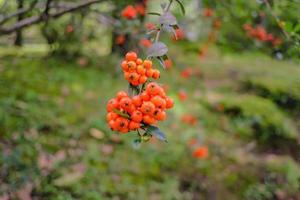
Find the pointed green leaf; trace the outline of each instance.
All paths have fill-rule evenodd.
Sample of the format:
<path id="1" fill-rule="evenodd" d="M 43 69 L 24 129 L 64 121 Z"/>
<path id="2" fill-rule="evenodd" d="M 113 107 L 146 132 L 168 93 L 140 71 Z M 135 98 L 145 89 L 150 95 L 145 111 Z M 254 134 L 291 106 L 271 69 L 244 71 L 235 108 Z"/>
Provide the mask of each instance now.
<path id="1" fill-rule="evenodd" d="M 113 109 L 113 113 L 114 112 L 119 115 L 125 118 L 130 119 L 130 116 L 128 114 L 124 113 L 119 110 L 115 109 Z"/>
<path id="2" fill-rule="evenodd" d="M 157 12 L 148 12 L 149 15 L 154 15 L 161 16 L 161 14 Z"/>
<path id="3" fill-rule="evenodd" d="M 149 133 L 154 136 L 158 139 L 162 141 L 167 142 L 167 140 L 165 134 L 157 127 L 149 125 L 147 129 L 147 133 Z"/>
<path id="4" fill-rule="evenodd" d="M 185 16 L 185 10 L 184 6 L 180 0 L 175 0 L 180 6 L 182 12 Z"/>

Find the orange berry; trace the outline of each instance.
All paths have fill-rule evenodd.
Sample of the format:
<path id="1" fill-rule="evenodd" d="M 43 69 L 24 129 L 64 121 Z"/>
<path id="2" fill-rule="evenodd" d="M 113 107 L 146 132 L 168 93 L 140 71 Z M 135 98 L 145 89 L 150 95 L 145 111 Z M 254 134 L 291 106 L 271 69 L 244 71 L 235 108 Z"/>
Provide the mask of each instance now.
<path id="1" fill-rule="evenodd" d="M 130 114 L 137 109 L 135 107 L 132 103 L 131 105 L 126 111 Z"/>
<path id="2" fill-rule="evenodd" d="M 111 99 L 108 101 L 107 108 L 107 112 L 111 112 L 114 110 L 112 109 L 117 109 L 119 106 L 119 104 L 117 100 L 115 99 Z"/>
<path id="3" fill-rule="evenodd" d="M 143 119 L 144 123 L 149 124 L 154 124 L 156 121 L 154 118 L 148 115 L 144 115 L 146 116 L 143 116 Z"/>
<path id="4" fill-rule="evenodd" d="M 143 63 L 142 59 L 138 58 L 136 61 L 136 63 L 137 65 L 141 65 Z"/>
<path id="5" fill-rule="evenodd" d="M 151 101 L 157 108 L 164 109 L 166 108 L 166 101 L 161 97 L 157 95 L 157 96 L 152 97 L 151 100 Z"/>
<path id="6" fill-rule="evenodd" d="M 117 130 L 120 130 L 128 127 L 129 121 L 130 120 L 120 117 L 118 117 L 115 121 Z"/>
<path id="7" fill-rule="evenodd" d="M 129 131 L 129 129 L 127 128 L 123 128 L 119 130 L 121 133 L 128 133 Z"/>
<path id="8" fill-rule="evenodd" d="M 136 61 L 137 59 L 137 54 L 134 52 L 128 52 L 125 56 L 126 60 L 129 61 Z"/>
<path id="9" fill-rule="evenodd" d="M 142 100 L 140 96 L 137 95 L 133 97 L 132 100 L 133 105 L 135 105 L 137 107 L 141 106 L 142 102 Z"/>
<path id="10" fill-rule="evenodd" d="M 139 123 L 132 121 L 129 123 L 129 129 L 132 130 L 136 130 L 136 129 L 140 128 L 140 123 Z"/>
<path id="11" fill-rule="evenodd" d="M 138 65 L 136 69 L 137 73 L 141 75 L 145 75 L 146 71 L 146 70 L 142 65 Z"/>
<path id="12" fill-rule="evenodd" d="M 133 72 L 129 74 L 128 78 L 131 83 L 136 82 L 138 82 L 139 78 L 139 75 L 137 73 Z"/>
<path id="13" fill-rule="evenodd" d="M 140 95 L 142 100 L 145 101 L 149 101 L 150 99 L 150 97 L 148 93 L 144 92 Z"/>
<path id="14" fill-rule="evenodd" d="M 119 115 L 113 112 L 109 112 L 109 114 L 108 112 L 106 117 L 107 121 L 115 120 L 118 116 Z"/>
<path id="15" fill-rule="evenodd" d="M 139 82 L 138 81 L 134 81 L 130 83 L 133 85 L 136 86 L 140 85 L 139 84 Z"/>
<path id="16" fill-rule="evenodd" d="M 119 91 L 117 94 L 117 100 L 120 100 L 124 97 L 128 97 L 128 94 L 124 91 Z"/>
<path id="17" fill-rule="evenodd" d="M 151 77 L 153 76 L 154 70 L 152 69 L 147 69 L 146 72 L 146 76 Z"/>
<path id="18" fill-rule="evenodd" d="M 147 115 L 151 115 L 153 113 L 155 109 L 155 105 L 151 102 L 143 102 L 143 103 L 141 107 L 141 112 Z"/>
<path id="19" fill-rule="evenodd" d="M 152 78 L 157 79 L 160 77 L 160 71 L 156 69 L 154 69 L 153 72 Z"/>
<path id="20" fill-rule="evenodd" d="M 128 65 L 127 61 L 123 60 L 125 61 L 122 61 L 121 66 L 124 71 L 127 71 L 128 69 Z"/>
<path id="21" fill-rule="evenodd" d="M 159 89 L 159 94 L 162 98 L 166 98 L 166 94 L 164 89 L 162 88 Z"/>
<path id="22" fill-rule="evenodd" d="M 129 72 L 125 72 L 124 75 L 125 79 L 128 81 L 130 81 L 130 73 Z"/>
<path id="23" fill-rule="evenodd" d="M 160 87 L 157 83 L 153 82 L 151 82 L 151 83 L 147 85 L 146 90 L 146 92 L 150 95 L 156 95 L 160 93 Z"/>
<path id="24" fill-rule="evenodd" d="M 146 69 L 151 69 L 152 67 L 152 61 L 148 60 L 144 60 L 143 64 Z"/>
<path id="25" fill-rule="evenodd" d="M 131 115 L 131 117 L 132 121 L 137 122 L 141 122 L 143 118 L 143 116 L 142 112 L 141 112 L 137 110 L 135 110 Z"/>
<path id="26" fill-rule="evenodd" d="M 156 120 L 162 121 L 166 119 L 166 112 L 158 109 L 154 111 L 153 115 Z"/>
<path id="27" fill-rule="evenodd" d="M 121 99 L 120 102 L 120 107 L 127 111 L 128 110 L 129 110 L 132 104 L 132 100 L 128 97 L 125 97 Z"/>
<path id="28" fill-rule="evenodd" d="M 146 82 L 148 78 L 146 77 L 148 76 L 143 76 L 145 75 L 141 76 L 140 75 L 139 82 L 141 84 L 142 84 Z"/>
<path id="29" fill-rule="evenodd" d="M 136 63 L 134 61 L 130 61 L 127 63 L 129 72 L 134 72 L 136 69 Z"/>
<path id="30" fill-rule="evenodd" d="M 109 124 L 110 128 L 115 131 L 116 129 L 117 131 L 117 126 L 115 125 L 117 125 L 115 121 L 114 120 L 110 120 L 108 124 Z"/>
<path id="31" fill-rule="evenodd" d="M 166 108 L 168 109 L 173 107 L 174 103 L 173 99 L 172 99 L 168 97 L 164 100 L 166 100 Z"/>
<path id="32" fill-rule="evenodd" d="M 166 69 L 170 69 L 172 66 L 173 65 L 172 60 L 168 59 L 167 58 L 164 62 L 164 64 L 166 68 Z"/>

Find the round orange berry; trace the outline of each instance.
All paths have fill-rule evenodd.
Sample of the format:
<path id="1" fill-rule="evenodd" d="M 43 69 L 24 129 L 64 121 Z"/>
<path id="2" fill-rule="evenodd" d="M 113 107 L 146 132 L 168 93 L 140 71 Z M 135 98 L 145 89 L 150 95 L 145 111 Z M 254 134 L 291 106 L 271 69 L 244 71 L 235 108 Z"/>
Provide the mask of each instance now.
<path id="1" fill-rule="evenodd" d="M 148 78 L 146 77 L 148 76 L 143 76 L 145 75 L 141 76 L 140 75 L 139 82 L 141 84 L 142 84 L 146 82 Z"/>
<path id="2" fill-rule="evenodd" d="M 106 117 L 107 121 L 115 120 L 118 116 L 119 115 L 113 112 L 109 112 L 109 114 L 108 112 Z"/>
<path id="3" fill-rule="evenodd" d="M 153 72 L 152 78 L 157 79 L 160 77 L 160 71 L 156 69 L 154 69 Z"/>
<path id="4" fill-rule="evenodd" d="M 146 69 L 148 69 L 152 68 L 152 61 L 148 60 L 144 60 L 143 64 Z"/>
<path id="5" fill-rule="evenodd" d="M 128 65 L 127 61 L 123 60 L 125 61 L 122 61 L 121 66 L 124 71 L 127 71 L 128 69 Z"/>
<path id="6" fill-rule="evenodd" d="M 142 65 L 138 65 L 136 70 L 138 74 L 143 75 L 145 75 L 146 71 L 146 70 Z"/>
<path id="7" fill-rule="evenodd" d="M 150 99 L 150 97 L 148 93 L 147 92 L 143 92 L 140 96 L 143 101 L 149 101 Z"/>
<path id="8" fill-rule="evenodd" d="M 142 100 L 140 96 L 137 95 L 132 98 L 132 103 L 137 107 L 141 106 L 142 102 Z"/>
<path id="9" fill-rule="evenodd" d="M 132 130 L 136 130 L 136 129 L 140 128 L 140 123 L 139 123 L 132 121 L 129 123 L 129 129 Z"/>
<path id="10" fill-rule="evenodd" d="M 128 52 L 125 56 L 126 60 L 129 61 L 136 61 L 137 59 L 137 54 L 134 52 Z"/>
<path id="11" fill-rule="evenodd" d="M 117 130 L 120 130 L 128 127 L 129 121 L 129 120 L 122 117 L 118 117 L 115 121 Z"/>
<path id="12" fill-rule="evenodd" d="M 132 83 L 133 82 L 138 82 L 139 78 L 139 75 L 137 73 L 133 72 L 128 75 L 130 77 L 128 77 L 130 82 Z"/>
<path id="13" fill-rule="evenodd" d="M 146 88 L 146 92 L 150 95 L 156 95 L 160 93 L 160 87 L 157 83 L 153 82 L 152 82 L 148 84 Z"/>
<path id="14" fill-rule="evenodd" d="M 146 72 L 146 76 L 151 77 L 153 76 L 154 70 L 152 69 L 147 69 Z"/>
<path id="15" fill-rule="evenodd" d="M 151 115 L 154 111 L 155 110 L 155 106 L 152 102 L 148 101 L 149 102 L 143 102 L 142 106 L 141 107 L 141 112 L 147 115 Z"/>
<path id="16" fill-rule="evenodd" d="M 154 118 L 148 115 L 144 115 L 146 116 L 143 116 L 143 119 L 144 123 L 149 124 L 154 124 L 156 121 Z"/>
<path id="17" fill-rule="evenodd" d="M 157 95 L 153 97 L 152 96 L 151 101 L 157 108 L 164 109 L 166 108 L 166 103 L 165 99 L 164 99 L 161 97 Z"/>
<path id="18" fill-rule="evenodd" d="M 123 97 L 120 101 L 120 107 L 127 111 L 128 110 L 129 110 L 132 104 L 132 100 L 128 97 Z"/>
<path id="19" fill-rule="evenodd" d="M 142 112 L 141 112 L 137 110 L 135 110 L 131 115 L 131 117 L 132 121 L 137 122 L 141 122 L 143 117 L 143 116 Z"/>
<path id="20" fill-rule="evenodd" d="M 137 65 L 141 65 L 143 63 L 142 59 L 138 58 L 136 61 L 136 63 Z"/>
<path id="21" fill-rule="evenodd" d="M 119 100 L 123 98 L 124 97 L 128 97 L 128 94 L 124 91 L 119 91 L 117 94 L 117 99 Z"/>
<path id="22" fill-rule="evenodd" d="M 113 109 L 117 109 L 119 105 L 118 101 L 115 99 L 111 99 L 108 101 L 107 108 L 108 113 L 109 112 L 113 111 Z"/>
<path id="23" fill-rule="evenodd" d="M 173 99 L 172 99 L 168 97 L 166 99 L 166 108 L 168 109 L 173 107 L 174 103 Z"/>
<path id="24" fill-rule="evenodd" d="M 154 118 L 157 120 L 162 121 L 166 119 L 166 112 L 161 110 L 157 110 L 159 111 L 155 111 L 154 114 Z"/>
<path id="25" fill-rule="evenodd" d="M 126 64 L 128 65 L 128 71 L 130 72 L 134 72 L 136 69 L 136 63 L 134 61 L 130 61 Z"/>

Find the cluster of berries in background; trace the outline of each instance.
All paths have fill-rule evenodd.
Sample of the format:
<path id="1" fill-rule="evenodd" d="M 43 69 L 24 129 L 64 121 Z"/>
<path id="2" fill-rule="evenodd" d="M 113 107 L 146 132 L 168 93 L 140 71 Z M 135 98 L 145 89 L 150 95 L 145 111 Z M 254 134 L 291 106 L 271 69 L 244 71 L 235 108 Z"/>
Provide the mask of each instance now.
<path id="1" fill-rule="evenodd" d="M 258 25 L 255 27 L 254 27 L 249 24 L 244 24 L 243 27 L 247 34 L 250 38 L 254 38 L 262 42 L 267 42 L 271 43 L 274 47 L 279 46 L 282 44 L 282 39 L 274 36 L 272 33 L 268 33 L 264 27 L 260 25 Z"/>
<path id="2" fill-rule="evenodd" d="M 126 19 L 131 20 L 136 19 L 140 14 L 140 16 L 144 16 L 146 13 L 146 6 L 147 2 L 148 1 L 144 0 L 143 3 L 139 3 L 134 5 L 129 5 L 123 9 L 121 13 L 122 17 L 124 17 Z"/>
<path id="3" fill-rule="evenodd" d="M 151 82 L 136 95 L 131 97 L 128 93 L 121 91 L 117 93 L 116 97 L 108 101 L 107 108 L 107 122 L 112 130 L 124 133 L 155 124 L 159 121 L 162 121 L 166 119 L 166 110 L 172 108 L 174 104 L 173 100 L 166 96 L 165 90 L 155 82 Z M 135 52 L 130 52 L 126 54 L 125 59 L 122 63 L 121 66 L 124 72 L 124 76 L 129 83 L 136 86 L 140 84 L 145 84 L 148 78 L 148 77 L 159 78 L 159 71 L 152 69 L 152 62 L 149 60 L 142 61 Z"/>
<path id="4" fill-rule="evenodd" d="M 130 52 L 126 54 L 125 58 L 126 59 L 122 61 L 121 65 L 124 75 L 125 79 L 131 84 L 135 86 L 146 83 L 147 79 L 149 78 L 158 79 L 160 76 L 160 71 L 152 68 L 153 66 L 152 61 L 148 60 L 143 60 L 137 57 L 137 54 L 134 52 Z"/>

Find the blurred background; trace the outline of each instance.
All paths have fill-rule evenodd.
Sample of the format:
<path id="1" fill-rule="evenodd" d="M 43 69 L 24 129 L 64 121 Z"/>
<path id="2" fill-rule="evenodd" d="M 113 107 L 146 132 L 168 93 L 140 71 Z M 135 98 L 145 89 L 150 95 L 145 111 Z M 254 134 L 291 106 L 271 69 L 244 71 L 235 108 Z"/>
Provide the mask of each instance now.
<path id="1" fill-rule="evenodd" d="M 133 144 L 135 133 L 121 134 L 111 131 L 106 123 L 106 102 L 120 90 L 126 90 L 127 81 L 123 77 L 119 64 L 128 50 L 135 50 L 143 59 L 152 43 L 149 31 L 158 24 L 158 16 L 146 14 L 150 12 L 161 12 L 160 4 L 169 0 L 0 0 L 0 200 L 64 199 L 163 200 L 236 199 L 259 200 L 300 200 L 300 35 L 300 0 L 182 0 L 186 13 L 182 14 L 179 4 L 175 0 L 171 10 L 178 20 L 177 39 L 170 33 L 162 33 L 162 40 L 168 45 L 169 51 L 165 70 L 155 61 L 155 65 L 161 72 L 161 83 L 175 102 L 175 107 L 168 112 L 168 119 L 158 125 L 168 136 L 168 144 L 154 138 L 138 147 Z"/>

